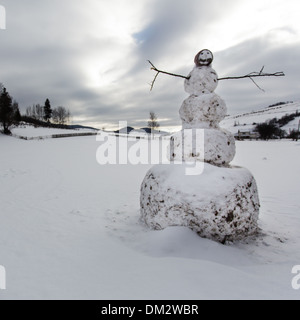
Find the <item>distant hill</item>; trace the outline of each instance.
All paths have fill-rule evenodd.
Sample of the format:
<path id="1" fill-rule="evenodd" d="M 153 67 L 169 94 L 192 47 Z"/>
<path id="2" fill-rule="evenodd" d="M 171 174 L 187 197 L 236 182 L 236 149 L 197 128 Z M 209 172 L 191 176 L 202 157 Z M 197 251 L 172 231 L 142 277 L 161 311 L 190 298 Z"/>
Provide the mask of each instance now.
<path id="1" fill-rule="evenodd" d="M 85 129 L 94 130 L 98 131 L 99 129 L 93 127 L 78 125 L 68 125 L 68 127 L 67 125 L 68 129 L 74 130 L 81 129 Z"/>
<path id="2" fill-rule="evenodd" d="M 151 133 L 158 134 L 167 134 L 169 133 L 161 130 L 153 130 L 153 132 L 151 132 L 151 129 L 147 127 L 139 129 L 142 130 L 149 134 Z"/>
<path id="3" fill-rule="evenodd" d="M 125 127 L 115 131 L 113 132 L 118 133 L 129 134 L 130 132 L 134 130 L 134 128 L 129 126 L 127 127 Z"/>
<path id="4" fill-rule="evenodd" d="M 263 123 L 267 121 L 271 120 L 275 118 L 280 119 L 287 115 L 294 114 L 299 112 L 299 119 L 298 117 L 282 127 L 287 133 L 290 130 L 297 130 L 300 118 L 300 101 L 296 102 L 278 103 L 260 110 L 231 116 L 227 116 L 220 124 L 222 128 L 226 129 L 234 134 L 238 133 L 238 131 L 252 131 L 258 123 Z"/>
<path id="5" fill-rule="evenodd" d="M 114 133 L 118 133 L 129 134 L 134 132 L 137 133 L 144 133 L 151 134 L 151 129 L 147 127 L 138 129 L 136 129 L 130 126 L 114 131 Z M 154 130 L 153 133 L 155 134 L 159 134 L 163 135 L 168 134 L 168 132 L 156 130 Z"/>

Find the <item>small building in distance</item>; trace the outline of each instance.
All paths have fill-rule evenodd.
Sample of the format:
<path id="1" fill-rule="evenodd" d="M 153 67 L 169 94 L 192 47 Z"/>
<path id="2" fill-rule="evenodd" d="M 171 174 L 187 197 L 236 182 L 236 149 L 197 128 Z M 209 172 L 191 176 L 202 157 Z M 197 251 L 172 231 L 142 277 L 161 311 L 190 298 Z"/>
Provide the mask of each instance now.
<path id="1" fill-rule="evenodd" d="M 238 133 L 235 134 L 235 139 L 238 140 L 254 140 L 252 139 L 258 140 L 259 138 L 259 133 L 257 132 L 252 131 L 248 130 L 239 130 Z"/>

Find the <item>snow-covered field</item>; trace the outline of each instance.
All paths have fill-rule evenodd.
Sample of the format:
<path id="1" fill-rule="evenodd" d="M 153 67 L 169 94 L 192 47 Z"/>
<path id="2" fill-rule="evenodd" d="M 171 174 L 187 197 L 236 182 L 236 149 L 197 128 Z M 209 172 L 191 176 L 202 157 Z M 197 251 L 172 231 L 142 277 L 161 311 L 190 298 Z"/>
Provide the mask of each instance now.
<path id="1" fill-rule="evenodd" d="M 150 165 L 99 165 L 96 160 L 96 154 L 99 144 L 94 136 L 73 138 L 26 141 L 0 135 L 1 158 L 0 164 L 0 264 L 6 268 L 6 290 L 0 290 L 0 299 L 300 299 L 300 292 L 292 288 L 291 282 L 294 276 L 291 272 L 294 265 L 300 265 L 300 201 L 299 190 L 300 172 L 299 168 L 300 142 L 281 141 L 271 142 L 237 142 L 237 154 L 233 164 L 246 166 L 256 176 L 261 202 L 260 226 L 261 234 L 255 239 L 224 246 L 209 240 L 202 239 L 188 229 L 177 227 L 169 228 L 163 231 L 154 231 L 147 229 L 139 219 L 139 199 L 140 185 Z"/>
<path id="2" fill-rule="evenodd" d="M 95 132 L 95 130 L 89 129 L 80 129 L 76 130 L 64 129 L 59 129 L 47 128 L 37 127 L 37 128 L 31 125 L 24 125 L 13 128 L 11 131 L 14 136 L 18 137 L 27 137 L 28 139 L 35 138 L 49 138 L 53 135 L 67 134 L 69 135 L 73 134 L 86 133 L 91 133 Z"/>

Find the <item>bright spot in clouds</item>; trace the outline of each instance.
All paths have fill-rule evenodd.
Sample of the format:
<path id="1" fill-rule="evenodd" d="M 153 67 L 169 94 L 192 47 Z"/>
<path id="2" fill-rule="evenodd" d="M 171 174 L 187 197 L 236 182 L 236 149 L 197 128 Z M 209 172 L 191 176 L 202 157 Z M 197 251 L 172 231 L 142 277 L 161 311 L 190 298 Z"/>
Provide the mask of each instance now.
<path id="1" fill-rule="evenodd" d="M 298 42 L 300 33 L 300 24 L 299 15 L 300 3 L 296 0 L 289 0 L 285 1 L 277 0 L 268 0 L 266 1 L 256 0 L 250 1 L 240 1 L 236 2 L 234 8 L 221 18 L 219 23 L 212 26 L 212 33 L 217 41 L 216 50 L 223 50 L 249 39 L 266 35 L 274 36 L 274 43 L 277 39 L 277 45 L 279 46 L 291 41 Z"/>

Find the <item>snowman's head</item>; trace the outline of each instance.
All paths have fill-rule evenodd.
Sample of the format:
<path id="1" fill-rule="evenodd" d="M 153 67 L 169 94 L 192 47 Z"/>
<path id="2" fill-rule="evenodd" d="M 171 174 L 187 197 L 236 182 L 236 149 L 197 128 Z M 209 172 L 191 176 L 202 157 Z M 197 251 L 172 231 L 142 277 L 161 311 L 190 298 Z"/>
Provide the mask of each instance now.
<path id="1" fill-rule="evenodd" d="M 213 55 L 211 51 L 206 49 L 205 49 L 203 50 L 202 50 L 196 55 L 195 60 L 194 60 L 197 67 L 205 66 L 209 66 L 212 63 L 213 59 Z"/>

